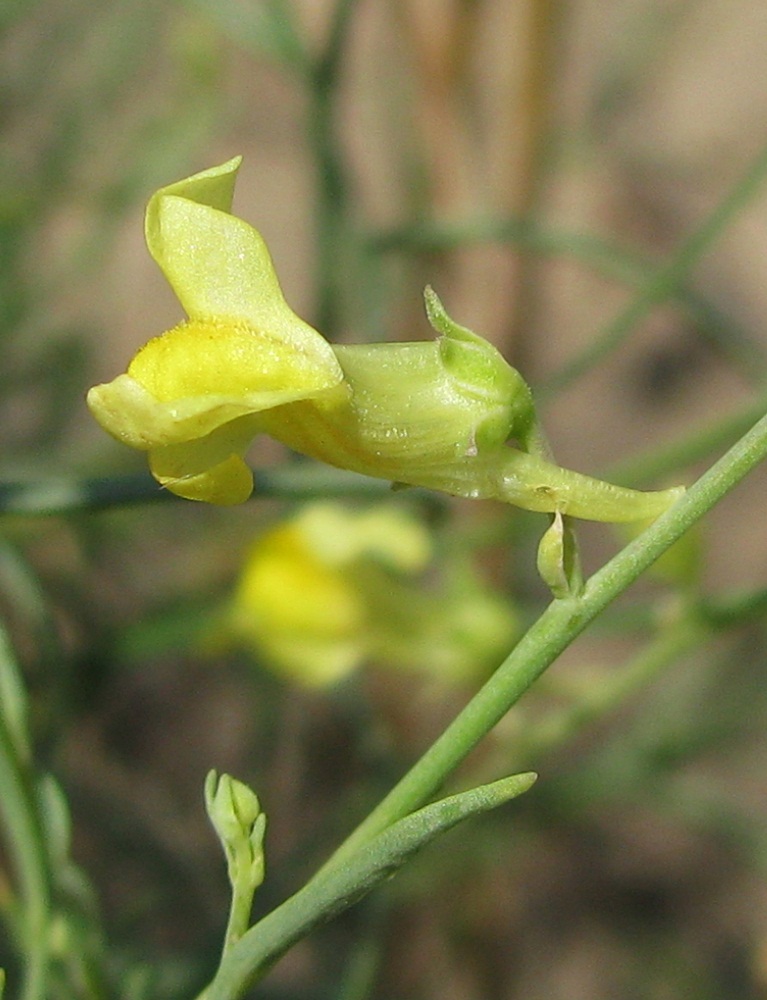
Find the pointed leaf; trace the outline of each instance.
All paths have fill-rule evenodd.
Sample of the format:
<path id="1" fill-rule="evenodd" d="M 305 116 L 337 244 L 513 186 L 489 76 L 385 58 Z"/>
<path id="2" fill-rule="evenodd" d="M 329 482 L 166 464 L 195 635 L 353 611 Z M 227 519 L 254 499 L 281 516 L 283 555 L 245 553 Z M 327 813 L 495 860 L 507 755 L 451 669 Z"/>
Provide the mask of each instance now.
<path id="1" fill-rule="evenodd" d="M 328 866 L 296 894 L 250 929 L 225 957 L 216 977 L 205 992 L 206 1000 L 229 1000 L 241 996 L 247 986 L 263 973 L 296 942 L 308 934 L 315 926 L 328 920 L 352 905 L 379 884 L 392 876 L 412 855 L 439 835 L 469 817 L 491 809 L 527 791 L 537 778 L 532 772 L 512 776 L 432 803 L 399 821 L 377 836 L 350 859 L 338 867 Z"/>

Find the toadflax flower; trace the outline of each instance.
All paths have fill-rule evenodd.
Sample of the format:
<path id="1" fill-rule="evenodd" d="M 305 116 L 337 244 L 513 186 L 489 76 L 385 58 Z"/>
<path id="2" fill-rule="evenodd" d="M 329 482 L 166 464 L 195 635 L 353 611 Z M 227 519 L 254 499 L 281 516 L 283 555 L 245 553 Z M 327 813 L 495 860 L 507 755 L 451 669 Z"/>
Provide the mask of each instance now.
<path id="1" fill-rule="evenodd" d="M 332 465 L 403 484 L 426 487 L 465 497 L 493 498 L 533 510 L 617 522 L 656 517 L 679 495 L 680 489 L 646 493 L 621 488 L 557 467 L 549 458 L 527 384 L 490 343 L 449 319 L 433 291 L 426 292 L 427 315 L 439 338 L 423 342 L 333 346 L 291 311 L 284 299 L 267 249 L 259 233 L 230 212 L 239 158 L 161 189 L 150 200 L 146 216 L 146 243 L 187 313 L 188 319 L 148 343 L 133 357 L 126 374 L 90 390 L 87 403 L 98 422 L 119 441 L 148 452 L 150 470 L 161 485 L 180 496 L 220 504 L 239 503 L 250 495 L 253 483 L 244 455 L 255 435 L 266 433 L 299 452 Z"/>
<path id="2" fill-rule="evenodd" d="M 233 596 L 217 623 L 214 646 L 236 645 L 252 652 L 257 661 L 283 678 L 304 687 L 322 687 L 336 683 L 368 661 L 393 669 L 431 673 L 441 681 L 473 681 L 489 672 L 512 640 L 516 629 L 516 616 L 509 603 L 479 580 L 462 558 L 444 556 L 437 561 L 429 531 L 401 505 L 383 504 L 359 511 L 331 501 L 316 501 L 264 532 L 250 547 Z M 424 572 L 430 574 L 429 586 L 424 586 Z"/>

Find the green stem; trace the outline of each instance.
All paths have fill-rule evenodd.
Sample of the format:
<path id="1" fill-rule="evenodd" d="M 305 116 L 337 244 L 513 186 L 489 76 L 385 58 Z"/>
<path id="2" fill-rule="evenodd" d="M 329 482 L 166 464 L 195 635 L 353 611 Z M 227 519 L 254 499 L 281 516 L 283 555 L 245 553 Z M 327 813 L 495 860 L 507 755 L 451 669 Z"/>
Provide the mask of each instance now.
<path id="1" fill-rule="evenodd" d="M 338 329 L 338 307 L 344 300 L 342 281 L 344 270 L 344 249 L 346 245 L 347 185 L 345 166 L 336 132 L 336 99 L 345 40 L 356 0 L 337 0 L 326 45 L 307 78 L 309 86 L 309 107 L 308 132 L 316 175 L 317 192 L 316 241 L 316 326 L 331 338 Z"/>
<path id="2" fill-rule="evenodd" d="M 633 287 L 643 288 L 656 276 L 655 265 L 620 246 L 594 235 L 547 228 L 535 220 L 519 218 L 476 217 L 461 221 L 433 221 L 416 223 L 373 234 L 368 239 L 368 250 L 373 253 L 387 253 L 395 251 L 438 251 L 472 243 L 494 243 L 511 244 L 543 256 L 567 256 L 611 279 Z M 686 275 L 670 293 L 692 317 L 698 330 L 751 382 L 760 381 L 765 368 L 764 350 L 729 317 L 725 318 L 715 306 L 686 283 Z"/>
<path id="3" fill-rule="evenodd" d="M 249 927 L 255 891 L 256 887 L 248 876 L 239 874 L 247 872 L 251 865 L 251 858 L 247 846 L 243 845 L 239 851 L 240 857 L 237 864 L 230 869 L 230 881 L 232 893 L 228 922 L 224 942 L 224 955 L 243 937 Z"/>
<path id="4" fill-rule="evenodd" d="M 523 218 L 532 219 L 539 215 L 545 184 L 555 86 L 556 75 L 556 60 L 564 12 L 562 5 L 550 0 L 540 0 L 527 6 L 527 37 L 525 68 L 522 79 L 517 121 L 511 135 L 520 161 L 512 183 L 517 189 L 515 210 Z M 530 339 L 534 331 L 540 300 L 539 262 L 532 254 L 520 255 L 511 306 L 510 341 L 513 345 L 515 365 L 522 370 L 529 370 Z"/>
<path id="5" fill-rule="evenodd" d="M 767 456 L 767 415 L 761 419 L 659 519 L 588 580 L 580 596 L 553 601 L 508 656 L 499 669 L 405 777 L 365 819 L 305 887 L 252 928 L 224 959 L 212 984 L 201 996 L 208 1000 L 235 1000 L 265 967 L 314 926 L 317 914 L 342 910 L 361 894 L 351 889 L 374 881 L 361 873 L 370 855 L 366 847 L 391 833 L 433 795 L 451 773 L 557 657 L 609 603 L 620 595 L 672 544 Z M 335 903 L 329 904 L 328 887 L 333 889 Z"/>
<path id="6" fill-rule="evenodd" d="M 711 633 L 697 616 L 688 614 L 667 624 L 656 637 L 623 668 L 610 672 L 573 704 L 543 720 L 513 744 L 513 753 L 516 763 L 537 760 L 543 755 L 567 743 L 581 730 L 623 704 L 639 690 L 649 684 L 666 669 L 678 661 L 679 657 L 697 646 Z M 509 757 L 508 750 L 504 748 L 504 758 Z"/>
<path id="7" fill-rule="evenodd" d="M 52 476 L 30 481 L 0 482 L 0 515 L 49 516 L 54 514 L 101 510 L 139 503 L 180 502 L 176 496 L 159 487 L 156 480 L 147 472 L 121 476 L 75 478 L 63 476 Z M 294 500 L 305 500 L 329 496 L 363 498 L 385 498 L 391 494 L 390 483 L 311 462 L 290 464 L 269 470 L 257 470 L 253 499 L 272 497 Z M 430 494 L 431 502 L 442 503 L 436 495 Z M 410 491 L 413 496 L 420 491 Z"/>
<path id="8" fill-rule="evenodd" d="M 678 477 L 678 471 L 704 459 L 719 449 L 724 448 L 748 430 L 761 415 L 767 411 L 767 393 L 763 394 L 734 414 L 719 418 L 708 426 L 695 428 L 682 439 L 611 465 L 601 473 L 605 478 L 633 485 L 641 485 L 647 482 L 661 482 L 674 472 Z"/>
<path id="9" fill-rule="evenodd" d="M 585 350 L 567 363 L 547 382 L 547 392 L 560 390 L 587 372 L 622 342 L 637 325 L 659 303 L 673 295 L 681 283 L 734 217 L 757 193 L 767 175 L 767 143 L 761 151 L 744 176 L 716 207 L 707 220 L 691 234 L 668 263 L 653 274 L 629 304 Z"/>
<path id="10" fill-rule="evenodd" d="M 387 880 L 415 854 L 438 836 L 468 818 L 496 807 L 529 790 L 536 777 L 533 773 L 514 775 L 441 800 L 414 812 L 384 831 L 345 865 L 317 875 L 295 894 L 259 921 L 223 958 L 217 974 L 197 1000 L 234 1000 L 242 995 L 249 985 L 264 974 L 290 947 L 316 927 L 346 909 L 376 886 Z"/>
<path id="11" fill-rule="evenodd" d="M 326 868 L 343 864 L 374 836 L 427 800 L 478 743 L 497 723 L 535 681 L 612 600 L 618 597 L 669 547 L 677 540 L 767 455 L 767 417 L 763 417 L 664 514 L 587 581 L 580 597 L 553 601 L 527 632 L 491 678 L 412 769 L 357 828 L 328 861 Z"/>
<path id="12" fill-rule="evenodd" d="M 7 718 L 4 704 L 0 709 L 0 815 L 18 886 L 21 920 L 20 926 L 25 963 L 23 983 L 19 995 L 20 1000 L 46 1000 L 49 924 L 51 897 L 50 875 L 34 781 L 26 747 L 21 744 L 18 720 Z M 3 671 L 15 676 L 15 666 L 4 630 L 0 630 L 0 653 Z"/>

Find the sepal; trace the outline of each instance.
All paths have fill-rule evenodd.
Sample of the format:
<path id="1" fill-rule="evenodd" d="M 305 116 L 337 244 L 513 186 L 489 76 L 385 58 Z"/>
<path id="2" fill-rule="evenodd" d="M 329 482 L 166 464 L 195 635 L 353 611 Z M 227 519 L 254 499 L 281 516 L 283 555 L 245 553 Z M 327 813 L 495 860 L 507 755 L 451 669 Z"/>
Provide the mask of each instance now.
<path id="1" fill-rule="evenodd" d="M 446 370 L 466 397 L 480 401 L 487 409 L 487 414 L 477 431 L 477 447 L 499 445 L 511 438 L 518 440 L 526 447 L 537 421 L 532 395 L 529 387 L 518 371 L 509 365 L 495 347 L 486 340 L 451 319 L 434 290 L 427 285 L 424 295 L 427 317 L 432 328 L 440 335 L 439 353 Z"/>

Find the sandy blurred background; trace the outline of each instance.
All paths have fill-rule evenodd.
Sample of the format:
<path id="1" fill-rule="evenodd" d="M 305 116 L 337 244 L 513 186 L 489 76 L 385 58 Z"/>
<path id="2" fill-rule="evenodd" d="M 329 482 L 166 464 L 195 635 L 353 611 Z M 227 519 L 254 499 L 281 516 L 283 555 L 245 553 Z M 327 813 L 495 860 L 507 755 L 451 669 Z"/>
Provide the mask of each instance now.
<path id="1" fill-rule="evenodd" d="M 291 306 L 336 340 L 421 339 L 430 335 L 421 304 L 422 287 L 432 283 L 456 319 L 493 340 L 540 392 L 544 421 L 561 464 L 598 474 L 758 402 L 767 370 L 767 188 L 756 185 L 673 294 L 641 315 L 627 340 L 587 374 L 556 394 L 550 391 L 566 365 L 606 330 L 749 172 L 767 144 L 767 5 L 739 0 L 362 0 L 358 2 L 219 0 L 158 4 L 137 0 L 7 0 L 0 12 L 0 320 L 5 343 L 0 420 L 5 479 L 128 473 L 143 470 L 143 460 L 106 439 L 82 405 L 87 386 L 113 378 L 145 340 L 178 322 L 181 312 L 143 243 L 143 209 L 154 188 L 242 153 L 235 210 L 264 233 Z M 533 803 L 450 839 L 393 893 L 356 911 L 297 949 L 253 995 L 266 998 L 367 997 L 392 1000 L 757 998 L 767 996 L 764 627 L 757 622 L 690 662 L 635 709 L 586 735 L 580 758 L 550 761 Z M 101 514 L 7 519 L 7 534 L 41 578 L 60 658 L 45 660 L 31 622 L 5 597 L 35 694 L 42 747 L 72 800 L 78 858 L 94 880 L 115 949 L 163 965 L 166 997 L 181 996 L 214 958 L 226 901 L 220 862 L 201 813 L 201 783 L 208 766 L 231 770 L 255 784 L 274 817 L 274 874 L 263 903 L 275 902 L 351 824 L 336 803 L 352 811 L 389 785 L 465 698 L 462 692 L 429 697 L 381 676 L 371 679 L 363 713 L 336 698 L 281 690 L 270 679 L 254 694 L 247 664 L 212 663 L 177 640 L 184 620 L 226 591 L 250 535 L 283 508 L 271 501 L 224 513 L 190 504 L 146 505 Z M 758 471 L 706 522 L 704 582 L 709 593 L 764 588 L 767 539 L 761 516 L 766 473 Z M 314 57 L 323 52 L 334 26 L 344 29 L 329 114 L 293 59 L 290 33 L 280 30 L 280 8 Z M 604 629 L 569 653 L 561 670 L 621 663 L 638 637 Z M 489 575 L 540 603 L 526 542 L 518 553 L 487 552 Z M 608 531 L 583 531 L 585 566 L 595 569 L 616 547 Z M 455 506 L 456 523 L 481 533 L 507 513 Z M 395 754 L 372 756 L 359 740 L 366 712 L 379 710 L 376 732 Z M 369 970 L 364 991 L 342 993 L 337 954 Z M 703 456 L 676 474 L 689 482 L 711 460 Z M 696 722 L 719 735 L 696 752 Z M 257 445 L 253 464 L 282 457 Z"/>

